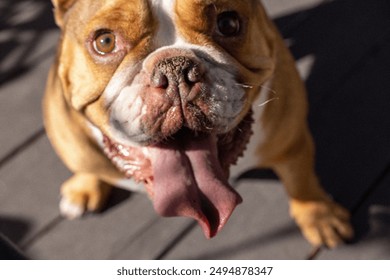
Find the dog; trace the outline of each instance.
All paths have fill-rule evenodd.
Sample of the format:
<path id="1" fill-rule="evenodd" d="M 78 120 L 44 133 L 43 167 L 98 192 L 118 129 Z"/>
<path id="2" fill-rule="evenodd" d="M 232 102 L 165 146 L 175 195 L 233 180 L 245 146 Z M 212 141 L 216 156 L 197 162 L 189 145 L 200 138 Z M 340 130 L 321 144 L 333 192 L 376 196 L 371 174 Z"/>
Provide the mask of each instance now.
<path id="1" fill-rule="evenodd" d="M 276 28 L 267 16 L 260 0 L 133 0 L 53 0 L 55 20 L 62 32 L 56 58 L 49 73 L 43 105 L 44 121 L 48 136 L 57 153 L 74 175 L 61 186 L 60 210 L 65 217 L 75 218 L 102 208 L 113 186 L 146 191 L 157 213 L 165 217 L 176 216 L 191 217 L 197 221 L 208 239 L 220 231 L 242 198 L 228 183 L 229 169 L 243 153 L 253 134 L 261 133 L 256 146 L 256 167 L 272 168 L 280 178 L 289 196 L 290 213 L 309 242 L 316 246 L 334 247 L 353 236 L 349 212 L 331 199 L 322 188 L 314 170 L 314 145 L 307 124 L 307 105 L 305 88 L 295 68 L 293 59 Z M 259 106 L 259 100 L 264 100 L 264 106 Z M 260 107 L 262 112 L 253 114 Z"/>

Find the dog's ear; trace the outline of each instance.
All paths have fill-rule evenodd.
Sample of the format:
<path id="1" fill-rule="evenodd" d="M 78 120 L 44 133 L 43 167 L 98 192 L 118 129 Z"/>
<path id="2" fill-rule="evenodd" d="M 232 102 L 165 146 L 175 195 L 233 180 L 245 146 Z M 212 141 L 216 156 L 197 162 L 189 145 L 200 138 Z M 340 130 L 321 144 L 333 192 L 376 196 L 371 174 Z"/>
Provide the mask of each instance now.
<path id="1" fill-rule="evenodd" d="M 56 24 L 61 28 L 62 28 L 67 11 L 72 7 L 77 0 L 52 0 L 52 2 L 54 6 L 54 12 Z"/>

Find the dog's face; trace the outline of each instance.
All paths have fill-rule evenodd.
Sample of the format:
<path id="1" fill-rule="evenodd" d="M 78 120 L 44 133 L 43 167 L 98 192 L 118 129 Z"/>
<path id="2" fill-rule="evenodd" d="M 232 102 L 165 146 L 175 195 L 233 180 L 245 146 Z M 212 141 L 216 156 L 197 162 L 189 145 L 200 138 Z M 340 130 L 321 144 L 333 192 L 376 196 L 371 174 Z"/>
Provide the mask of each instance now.
<path id="1" fill-rule="evenodd" d="M 146 145 L 155 143 L 173 136 L 184 128 L 194 131 L 221 134 L 230 131 L 246 114 L 261 85 L 273 70 L 273 51 L 270 36 L 264 28 L 266 19 L 259 0 L 236 1 L 232 0 L 132 0 L 88 1 L 61 1 L 57 4 L 57 18 L 63 29 L 62 53 L 67 55 L 60 57 L 60 74 L 69 101 L 76 109 L 85 113 L 90 121 L 113 139 L 131 145 Z M 58 6 L 68 8 L 63 15 Z"/>
<path id="2" fill-rule="evenodd" d="M 105 135 L 109 142 L 119 143 L 127 157 L 124 165 L 129 166 L 129 156 L 134 164 L 128 176 L 145 182 L 157 212 L 164 216 L 184 216 L 196 218 L 208 237 L 215 235 L 224 225 L 241 198 L 227 183 L 227 169 L 240 155 L 250 135 L 251 118 L 249 112 L 262 84 L 273 73 L 274 59 L 273 33 L 259 0 L 101 0 L 53 0 L 57 22 L 62 29 L 62 37 L 59 52 L 58 73 L 67 102 Z M 111 144 L 106 155 L 117 165 L 124 159 L 112 153 Z M 137 178 L 138 173 L 149 174 L 147 178 Z M 144 165 L 140 165 L 142 157 Z"/>

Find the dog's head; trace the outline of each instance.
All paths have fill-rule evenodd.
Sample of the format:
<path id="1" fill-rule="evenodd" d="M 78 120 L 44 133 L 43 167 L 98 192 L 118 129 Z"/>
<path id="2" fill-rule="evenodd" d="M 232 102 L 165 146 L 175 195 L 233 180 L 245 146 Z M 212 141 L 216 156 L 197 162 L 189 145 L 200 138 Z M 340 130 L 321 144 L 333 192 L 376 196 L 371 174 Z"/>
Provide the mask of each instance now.
<path id="1" fill-rule="evenodd" d="M 167 191 L 165 186 L 163 192 L 172 192 L 181 196 L 190 204 L 197 204 L 190 197 L 198 195 L 200 201 L 210 200 L 219 213 L 204 216 L 203 212 L 216 212 L 199 205 L 200 210 L 194 210 L 178 205 L 173 210 L 165 198 L 155 204 L 156 209 L 164 215 L 180 214 L 197 218 L 210 237 L 225 223 L 233 208 L 240 200 L 233 190 L 222 191 L 217 187 L 206 190 L 200 185 L 215 185 L 215 181 L 223 181 L 222 185 L 227 185 L 222 166 L 223 156 L 217 142 L 219 135 L 227 135 L 237 127 L 247 115 L 264 82 L 272 73 L 274 66 L 273 32 L 259 0 L 100 0 L 53 0 L 57 24 L 62 28 L 58 71 L 66 99 L 73 108 L 86 116 L 90 123 L 97 127 L 109 138 L 124 145 L 148 147 L 146 153 L 152 162 L 154 181 L 176 174 L 174 183 L 168 178 L 159 181 L 170 190 L 193 184 L 199 185 L 201 195 L 186 191 Z M 219 220 L 216 226 L 204 225 L 213 223 L 213 219 Z M 158 198 L 159 192 L 154 188 L 153 195 Z M 221 198 L 213 198 L 215 191 Z M 228 206 L 221 200 L 230 201 Z M 237 140 L 241 136 L 233 135 Z"/>

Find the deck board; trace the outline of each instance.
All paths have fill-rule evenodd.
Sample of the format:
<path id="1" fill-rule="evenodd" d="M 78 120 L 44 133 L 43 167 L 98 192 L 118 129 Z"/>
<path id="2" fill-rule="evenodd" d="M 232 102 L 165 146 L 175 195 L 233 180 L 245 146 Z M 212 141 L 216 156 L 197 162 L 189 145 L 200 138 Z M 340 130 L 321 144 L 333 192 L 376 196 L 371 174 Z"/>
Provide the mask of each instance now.
<path id="1" fill-rule="evenodd" d="M 228 223 L 219 235 L 207 242 L 199 229 L 195 229 L 170 252 L 165 258 L 168 259 L 306 259 L 310 253 L 311 249 L 308 243 L 304 240 L 295 224 L 288 215 L 288 207 L 287 198 L 282 185 L 278 181 L 260 180 L 246 180 L 239 183 L 238 190 L 243 197 L 244 203 L 238 206 Z M 277 208 L 273 207 L 278 204 Z"/>
<path id="2" fill-rule="evenodd" d="M 98 214 L 92 214 L 80 219 L 72 221 L 64 220 L 48 233 L 41 239 L 36 241 L 26 251 L 27 254 L 35 259 L 154 259 L 170 240 L 174 233 L 179 232 L 185 221 L 181 220 L 163 219 L 155 214 L 149 200 L 145 195 L 139 194 L 134 194 L 118 205 L 118 204 Z"/>
<path id="3" fill-rule="evenodd" d="M 47 72 L 53 58 L 48 58 L 43 61 L 34 67 L 34 71 L 29 72 L 23 75 L 20 80 L 15 80 L 14 82 L 7 84 L 1 88 L 0 97 L 0 127 L 2 132 L 0 135 L 0 158 L 4 158 L 8 153 L 16 148 L 32 135 L 43 128 L 42 121 L 41 104 Z"/>
<path id="4" fill-rule="evenodd" d="M 50 221 L 54 219 L 58 214 L 58 204 L 59 188 L 60 182 L 69 176 L 69 172 L 65 169 L 51 149 L 47 139 L 43 137 L 39 139 L 23 152 L 15 157 L 6 165 L 0 169 L 0 180 L 1 184 L 0 199 L 0 230 L 6 234 L 8 238 L 20 245 L 30 238 Z"/>
<path id="5" fill-rule="evenodd" d="M 353 243 L 338 249 L 339 250 L 325 250 L 319 254 L 318 259 L 322 259 L 327 260 L 331 259 L 340 260 L 346 259 L 367 260 L 390 260 L 390 203 L 389 199 L 390 195 L 390 174 L 388 173 L 378 184 L 375 189 L 367 198 L 367 199 L 356 212 L 354 216 L 354 221 L 355 227 L 361 229 L 358 233 L 357 239 Z"/>
<path id="6" fill-rule="evenodd" d="M 1 18 L 0 23 L 0 130 L 0 159 L 2 159 L 32 135 L 42 128 L 41 101 L 44 90 L 47 73 L 55 52 L 55 47 L 59 32 L 55 27 L 51 11 L 51 5 L 46 1 L 20 1 L 16 2 L 5 0 L 0 7 Z"/>

